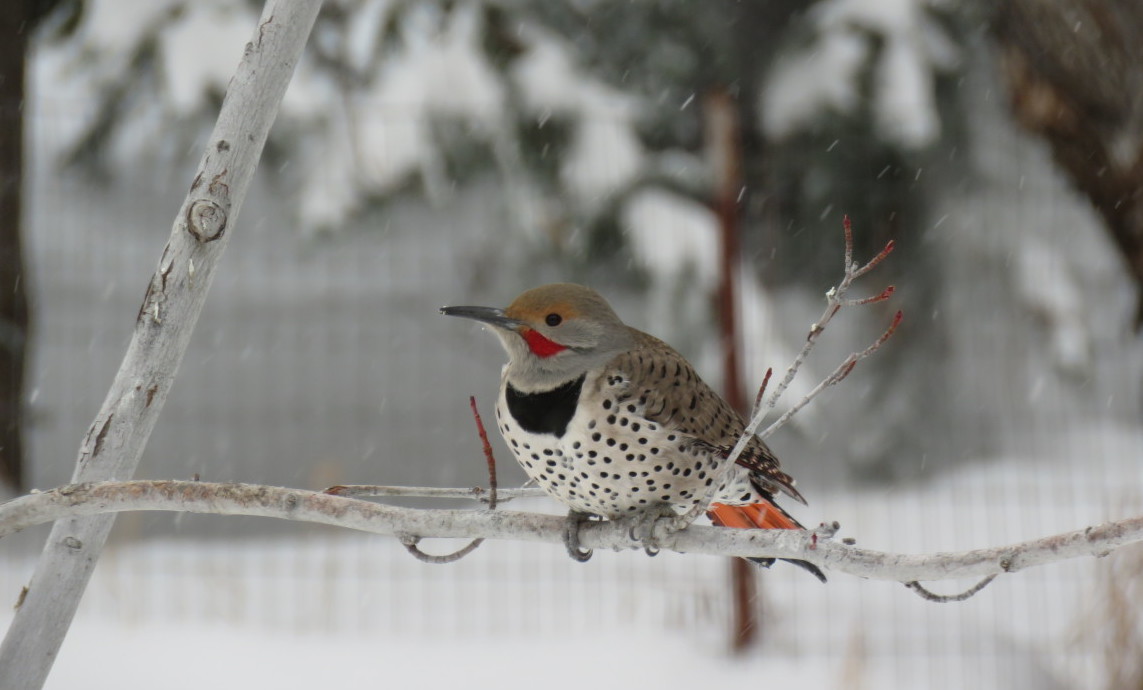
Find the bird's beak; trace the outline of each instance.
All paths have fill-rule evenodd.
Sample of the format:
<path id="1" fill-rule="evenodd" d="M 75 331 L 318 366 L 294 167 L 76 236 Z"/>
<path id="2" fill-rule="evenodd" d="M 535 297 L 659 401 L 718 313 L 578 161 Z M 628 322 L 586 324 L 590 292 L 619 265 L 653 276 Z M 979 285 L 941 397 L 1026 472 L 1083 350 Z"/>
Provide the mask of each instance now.
<path id="1" fill-rule="evenodd" d="M 440 307 L 440 313 L 445 315 L 466 318 L 475 320 L 508 330 L 516 330 L 525 323 L 506 316 L 503 309 L 487 307 L 471 306 Z"/>

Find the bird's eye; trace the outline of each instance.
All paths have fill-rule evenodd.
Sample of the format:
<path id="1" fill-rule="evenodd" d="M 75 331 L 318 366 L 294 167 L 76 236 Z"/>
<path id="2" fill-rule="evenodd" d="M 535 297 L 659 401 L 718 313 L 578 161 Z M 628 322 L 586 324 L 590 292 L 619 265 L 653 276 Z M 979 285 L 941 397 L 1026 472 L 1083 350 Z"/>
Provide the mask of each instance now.
<path id="1" fill-rule="evenodd" d="M 562 321 L 562 317 L 557 313 L 549 313 L 545 319 L 545 323 L 550 327 L 554 327 L 559 325 Z"/>

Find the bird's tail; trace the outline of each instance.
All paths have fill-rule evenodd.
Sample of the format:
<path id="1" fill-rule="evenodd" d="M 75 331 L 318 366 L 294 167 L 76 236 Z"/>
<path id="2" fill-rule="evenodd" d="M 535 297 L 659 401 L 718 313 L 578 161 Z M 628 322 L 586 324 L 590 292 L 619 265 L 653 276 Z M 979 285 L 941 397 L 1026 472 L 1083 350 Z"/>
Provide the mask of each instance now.
<path id="1" fill-rule="evenodd" d="M 764 499 L 763 502 L 745 505 L 732 505 L 717 503 L 710 504 L 707 515 L 715 525 L 734 528 L 791 529 L 804 529 L 802 525 L 775 503 Z M 827 578 L 818 567 L 808 562 L 794 559 L 782 559 L 806 570 L 825 583 Z M 751 561 L 763 567 L 768 567 L 773 564 L 774 559 L 760 558 L 747 558 Z"/>

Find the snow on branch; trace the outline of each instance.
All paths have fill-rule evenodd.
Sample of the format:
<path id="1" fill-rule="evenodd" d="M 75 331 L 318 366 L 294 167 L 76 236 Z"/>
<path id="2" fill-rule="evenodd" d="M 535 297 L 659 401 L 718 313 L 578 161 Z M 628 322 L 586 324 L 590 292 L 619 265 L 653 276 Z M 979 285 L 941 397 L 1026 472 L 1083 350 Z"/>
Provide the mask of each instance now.
<path id="1" fill-rule="evenodd" d="M 0 538 L 35 525 L 61 519 L 128 511 L 166 511 L 224 515 L 249 515 L 323 524 L 409 540 L 429 538 L 456 538 L 514 540 L 563 544 L 564 516 L 509 511 L 418 509 L 389 506 L 333 494 L 278 487 L 186 481 L 129 481 L 75 484 L 24 496 L 0 505 Z M 906 583 L 933 601 L 955 601 L 965 595 L 942 597 L 922 589 L 915 582 L 994 576 L 1079 557 L 1104 556 L 1122 546 L 1143 541 L 1143 515 L 1016 544 L 967 551 L 924 554 L 898 554 L 863 549 L 832 539 L 837 523 L 812 530 L 755 530 L 693 526 L 676 532 L 656 534 L 658 547 L 691 554 L 800 559 L 841 574 Z M 642 542 L 632 541 L 626 521 L 584 523 L 579 537 L 585 548 L 624 550 L 644 548 Z M 456 497 L 479 496 L 482 492 L 469 489 L 438 490 Z M 419 491 L 389 487 L 388 495 L 424 495 Z"/>

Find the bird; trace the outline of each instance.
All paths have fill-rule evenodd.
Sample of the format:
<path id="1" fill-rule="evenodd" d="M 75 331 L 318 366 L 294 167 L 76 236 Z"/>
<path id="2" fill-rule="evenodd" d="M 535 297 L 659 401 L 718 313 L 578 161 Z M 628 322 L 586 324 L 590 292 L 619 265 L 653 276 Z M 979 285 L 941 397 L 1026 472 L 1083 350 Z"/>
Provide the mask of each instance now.
<path id="1" fill-rule="evenodd" d="M 532 288 L 519 295 L 507 308 L 472 306 L 441 307 L 441 314 L 474 320 L 491 327 L 509 356 L 501 377 L 496 409 L 496 423 L 505 443 L 531 480 L 569 509 L 564 542 L 573 559 L 587 561 L 592 551 L 580 549 L 577 529 L 587 519 L 621 520 L 684 514 L 706 500 L 705 512 L 715 525 L 736 528 L 805 529 L 775 501 L 779 493 L 805 505 L 792 477 L 783 471 L 777 457 L 763 441 L 753 436 L 733 467 L 725 468 L 730 452 L 745 429 L 745 422 L 737 411 L 699 377 L 692 365 L 666 342 L 625 324 L 602 295 L 588 287 L 572 283 L 555 283 Z M 805 569 L 825 582 L 821 569 L 805 561 L 785 559 Z M 768 568 L 775 559 L 751 558 L 755 563 Z"/>

